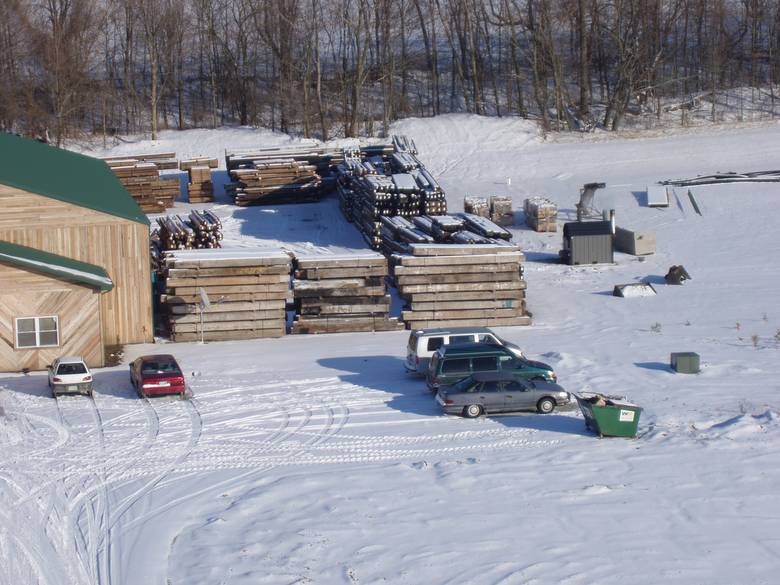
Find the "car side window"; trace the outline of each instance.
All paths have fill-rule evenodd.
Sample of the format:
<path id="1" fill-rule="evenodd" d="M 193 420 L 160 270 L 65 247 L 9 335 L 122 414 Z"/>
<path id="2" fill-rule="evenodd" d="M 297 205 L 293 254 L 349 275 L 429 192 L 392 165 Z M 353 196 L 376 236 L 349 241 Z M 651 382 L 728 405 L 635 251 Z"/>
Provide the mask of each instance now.
<path id="1" fill-rule="evenodd" d="M 491 335 L 487 334 L 483 334 L 479 336 L 479 342 L 482 343 L 486 343 L 495 345 L 499 345 L 498 340 L 497 342 L 496 338 Z"/>
<path id="2" fill-rule="evenodd" d="M 500 368 L 510 370 L 515 368 L 515 359 L 511 356 L 501 355 L 499 359 Z"/>
<path id="3" fill-rule="evenodd" d="M 427 342 L 427 350 L 432 352 L 437 350 L 444 345 L 444 337 L 430 337 Z"/>
<path id="4" fill-rule="evenodd" d="M 449 344 L 452 345 L 468 343 L 473 343 L 475 338 L 474 339 L 474 335 L 454 335 L 449 337 Z"/>
<path id="5" fill-rule="evenodd" d="M 517 382 L 508 382 L 505 387 L 505 391 L 510 392 L 523 392 L 527 390 L 527 388 L 521 384 Z"/>
<path id="6" fill-rule="evenodd" d="M 499 389 L 499 383 L 496 381 L 489 381 L 482 384 L 482 391 L 485 392 L 497 392 Z"/>
<path id="7" fill-rule="evenodd" d="M 488 357 L 481 357 L 473 358 L 472 363 L 472 370 L 475 372 L 483 372 L 498 371 L 497 357 L 493 356 Z"/>
<path id="8" fill-rule="evenodd" d="M 445 360 L 445 361 L 442 367 L 442 372 L 446 374 L 453 373 L 469 373 L 469 360 L 466 358 L 457 359 Z"/>

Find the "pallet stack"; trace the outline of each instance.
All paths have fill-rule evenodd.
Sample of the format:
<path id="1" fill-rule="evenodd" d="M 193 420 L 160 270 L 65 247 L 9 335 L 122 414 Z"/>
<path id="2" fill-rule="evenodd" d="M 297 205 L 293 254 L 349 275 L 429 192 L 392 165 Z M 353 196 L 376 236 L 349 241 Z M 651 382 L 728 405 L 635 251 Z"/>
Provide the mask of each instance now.
<path id="1" fill-rule="evenodd" d="M 467 196 L 464 199 L 464 212 L 482 217 L 489 218 L 490 216 L 490 208 L 487 197 Z"/>
<path id="2" fill-rule="evenodd" d="M 214 196 L 213 185 L 211 177 L 211 169 L 218 167 L 218 162 L 217 158 L 198 157 L 181 161 L 179 166 L 180 170 L 188 172 L 188 197 L 190 203 L 206 203 L 214 201 Z"/>
<path id="3" fill-rule="evenodd" d="M 514 216 L 512 202 L 512 198 L 508 196 L 490 196 L 490 220 L 500 226 L 510 226 L 514 224 Z"/>
<path id="4" fill-rule="evenodd" d="M 522 264 L 524 256 L 517 246 L 509 245 L 481 244 L 471 245 L 410 244 L 410 254 L 392 255 L 393 273 L 396 286 L 407 307 L 402 314 L 402 319 L 412 330 L 433 327 L 530 325 L 531 320 L 525 309 L 525 282 L 522 277 Z"/>
<path id="5" fill-rule="evenodd" d="M 179 179 L 177 175 L 160 175 L 161 170 L 177 169 L 178 164 L 173 153 L 163 153 L 158 155 L 137 155 L 125 157 L 112 157 L 104 159 L 119 180 L 145 213 L 160 213 L 171 207 L 180 193 Z"/>
<path id="6" fill-rule="evenodd" d="M 295 273 L 292 287 L 295 305 L 295 319 L 292 326 L 292 333 L 320 333 L 397 330 L 405 328 L 397 319 L 389 317 L 391 299 L 385 289 L 385 280 L 388 270 L 387 260 L 381 255 L 374 252 L 348 255 L 298 256 L 295 261 Z"/>
<path id="7" fill-rule="evenodd" d="M 289 280 L 291 268 L 291 257 L 283 250 L 211 251 L 179 251 L 166 253 L 164 260 L 165 294 L 160 297 L 166 313 L 169 330 L 172 341 L 221 341 L 284 336 L 286 329 L 286 303 L 289 297 Z M 202 310 L 206 296 L 210 304 Z"/>
<path id="8" fill-rule="evenodd" d="M 557 205 L 548 199 L 539 196 L 535 196 L 524 200 L 525 223 L 538 232 L 557 232 Z"/>

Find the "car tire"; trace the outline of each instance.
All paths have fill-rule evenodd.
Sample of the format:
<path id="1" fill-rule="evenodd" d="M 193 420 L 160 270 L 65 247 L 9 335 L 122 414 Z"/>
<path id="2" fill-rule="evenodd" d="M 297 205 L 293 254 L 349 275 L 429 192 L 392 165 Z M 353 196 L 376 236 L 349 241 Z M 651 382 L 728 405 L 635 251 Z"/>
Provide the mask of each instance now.
<path id="1" fill-rule="evenodd" d="M 537 405 L 537 411 L 541 414 L 548 414 L 552 413 L 555 409 L 556 404 L 554 400 L 548 397 L 540 399 Z"/>
<path id="2" fill-rule="evenodd" d="M 463 412 L 463 416 L 467 418 L 475 418 L 481 415 L 483 411 L 482 407 L 477 404 L 472 404 L 464 407 Z"/>

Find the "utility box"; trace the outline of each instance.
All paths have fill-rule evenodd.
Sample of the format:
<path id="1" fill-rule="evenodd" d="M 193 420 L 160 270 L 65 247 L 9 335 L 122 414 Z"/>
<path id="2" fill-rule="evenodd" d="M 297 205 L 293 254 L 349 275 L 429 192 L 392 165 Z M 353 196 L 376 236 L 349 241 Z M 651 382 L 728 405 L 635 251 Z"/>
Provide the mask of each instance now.
<path id="1" fill-rule="evenodd" d="M 564 224 L 563 237 L 563 248 L 560 252 L 561 261 L 570 265 L 578 265 L 608 263 L 614 263 L 614 237 L 612 231 L 612 223 L 608 221 L 587 221 L 583 222 L 572 222 Z"/>
<path id="2" fill-rule="evenodd" d="M 678 373 L 695 374 L 700 372 L 700 355 L 694 352 L 677 352 L 675 353 L 671 353 L 670 360 L 671 368 Z"/>
<path id="3" fill-rule="evenodd" d="M 637 256 L 654 254 L 656 250 L 656 237 L 655 232 L 637 232 L 617 227 L 615 233 L 615 247 L 618 251 Z"/>

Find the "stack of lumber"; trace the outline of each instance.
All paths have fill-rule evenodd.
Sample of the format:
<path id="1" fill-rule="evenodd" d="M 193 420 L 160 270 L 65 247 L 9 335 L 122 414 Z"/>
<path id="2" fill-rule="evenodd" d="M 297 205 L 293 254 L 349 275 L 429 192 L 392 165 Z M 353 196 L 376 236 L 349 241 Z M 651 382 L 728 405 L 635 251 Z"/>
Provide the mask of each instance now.
<path id="1" fill-rule="evenodd" d="M 179 163 L 173 158 L 163 158 L 155 159 L 154 157 L 166 157 L 175 156 L 171 153 L 164 153 L 160 155 L 138 155 L 134 158 L 125 158 L 113 157 L 109 159 L 104 159 L 119 180 L 145 213 L 159 213 L 172 206 L 180 191 L 178 175 L 161 176 L 160 170 L 176 169 Z"/>
<path id="2" fill-rule="evenodd" d="M 213 184 L 211 178 L 211 169 L 218 166 L 217 158 L 198 157 L 181 161 L 179 166 L 180 170 L 188 172 L 188 195 L 190 203 L 202 203 L 213 202 Z"/>
<path id="3" fill-rule="evenodd" d="M 512 198 L 507 196 L 490 196 L 490 218 L 492 221 L 500 226 L 510 226 L 514 224 L 514 216 L 512 204 Z"/>
<path id="4" fill-rule="evenodd" d="M 131 164 L 144 163 L 154 163 L 159 170 L 173 170 L 179 168 L 179 163 L 176 158 L 176 154 L 172 152 L 164 153 L 133 154 L 107 157 L 101 158 L 107 163 L 109 167 L 113 168 L 119 166 L 126 166 Z"/>
<path id="5" fill-rule="evenodd" d="M 273 159 L 254 160 L 230 171 L 230 175 L 235 183 L 235 188 L 229 190 L 229 194 L 233 197 L 236 205 L 243 206 L 258 204 L 279 204 L 308 202 L 318 200 L 322 194 L 320 176 L 317 172 L 317 166 L 303 161 L 279 158 Z"/>
<path id="6" fill-rule="evenodd" d="M 165 293 L 160 297 L 167 316 L 172 341 L 200 341 L 201 337 L 207 341 L 233 340 L 283 336 L 286 330 L 286 303 L 289 297 L 290 256 L 282 250 L 242 250 L 236 251 L 205 250 L 167 252 L 164 261 Z M 205 296 L 210 304 L 201 310 Z"/>
<path id="7" fill-rule="evenodd" d="M 392 256 L 393 274 L 397 289 L 408 305 L 401 318 L 412 329 L 435 327 L 530 325 L 530 317 L 525 310 L 525 282 L 522 278 L 522 264 L 524 256 L 518 247 L 504 243 L 506 245 L 486 244 L 466 245 L 410 244 L 408 254 Z"/>
<path id="8" fill-rule="evenodd" d="M 220 219 L 210 211 L 206 210 L 201 211 L 193 210 L 186 219 L 179 215 L 165 216 L 157 219 L 160 247 L 165 250 L 201 249 L 218 248 L 223 237 L 221 230 L 222 226 Z"/>
<path id="9" fill-rule="evenodd" d="M 322 333 L 368 331 L 382 331 L 403 329 L 403 324 L 396 319 L 389 317 L 391 299 L 385 289 L 385 278 L 388 272 L 387 260 L 379 253 L 362 253 L 349 255 L 298 256 L 295 261 L 295 273 L 292 287 L 295 305 L 295 317 L 291 333 Z"/>
<path id="10" fill-rule="evenodd" d="M 488 199 L 484 197 L 466 196 L 464 199 L 464 212 L 482 217 L 489 218 L 490 216 L 490 209 Z"/>
<path id="11" fill-rule="evenodd" d="M 504 246 L 510 245 L 511 233 L 486 218 L 471 214 L 458 214 L 454 215 L 428 216 L 413 217 L 411 222 L 401 217 L 381 217 L 381 249 L 385 254 L 408 253 L 410 244 L 429 244 L 433 243 L 462 245 L 485 244 Z"/>
<path id="12" fill-rule="evenodd" d="M 524 200 L 525 223 L 538 232 L 557 232 L 557 205 L 545 197 L 535 196 Z"/>

